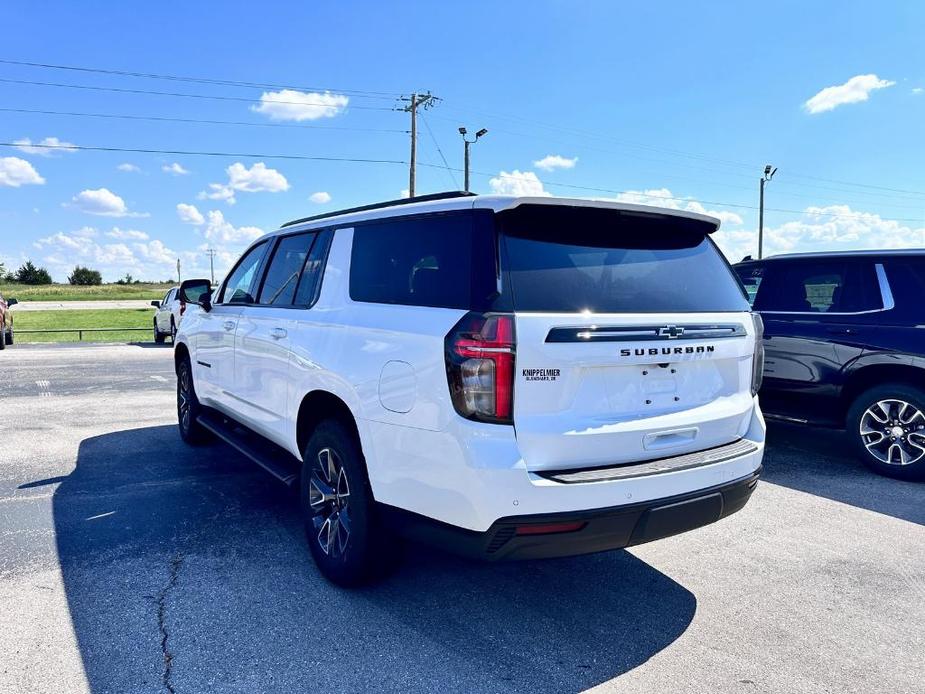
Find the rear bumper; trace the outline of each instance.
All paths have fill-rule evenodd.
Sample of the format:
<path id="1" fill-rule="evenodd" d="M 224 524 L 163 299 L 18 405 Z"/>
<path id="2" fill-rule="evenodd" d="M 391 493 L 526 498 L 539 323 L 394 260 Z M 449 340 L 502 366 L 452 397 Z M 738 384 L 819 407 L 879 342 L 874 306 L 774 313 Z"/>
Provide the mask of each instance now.
<path id="1" fill-rule="evenodd" d="M 572 556 L 623 548 L 664 538 L 710 524 L 732 514 L 744 507 L 756 486 L 761 472 L 760 468 L 747 476 L 715 487 L 671 497 L 633 504 L 592 510 L 504 517 L 498 520 L 485 532 L 471 531 L 393 507 L 384 507 L 383 512 L 390 526 L 405 537 L 430 544 L 464 556 L 491 561 L 534 559 Z M 579 524 L 579 528 L 568 532 L 530 533 L 538 527 L 569 523 Z"/>

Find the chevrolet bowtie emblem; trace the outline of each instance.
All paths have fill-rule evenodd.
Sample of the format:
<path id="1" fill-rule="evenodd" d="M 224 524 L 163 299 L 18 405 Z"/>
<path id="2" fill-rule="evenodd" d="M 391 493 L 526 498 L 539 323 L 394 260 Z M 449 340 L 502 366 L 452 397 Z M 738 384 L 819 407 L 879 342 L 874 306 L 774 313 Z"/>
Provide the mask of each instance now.
<path id="1" fill-rule="evenodd" d="M 657 333 L 658 337 L 666 337 L 670 339 L 674 339 L 678 338 L 684 334 L 684 328 L 679 326 L 671 325 L 658 328 Z"/>

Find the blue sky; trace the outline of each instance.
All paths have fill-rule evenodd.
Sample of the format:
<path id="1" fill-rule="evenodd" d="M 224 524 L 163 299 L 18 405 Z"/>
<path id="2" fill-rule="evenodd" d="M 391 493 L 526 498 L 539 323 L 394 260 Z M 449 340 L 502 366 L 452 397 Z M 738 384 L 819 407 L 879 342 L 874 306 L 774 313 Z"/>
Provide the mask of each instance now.
<path id="1" fill-rule="evenodd" d="M 473 148 L 473 190 L 608 197 L 721 213 L 724 223 L 717 240 L 733 261 L 755 250 L 758 179 L 765 162 L 780 168 L 767 190 L 767 252 L 925 245 L 925 170 L 922 165 L 925 116 L 925 3 L 696 3 L 534 2 L 527 3 L 221 3 L 6 3 L 0 59 L 299 87 L 302 94 L 280 93 L 280 89 L 197 83 L 1 64 L 0 80 L 0 108 L 253 123 L 261 127 L 0 111 L 0 141 L 143 149 L 275 154 L 405 161 L 408 157 L 408 115 L 394 110 L 397 96 L 427 89 L 442 99 L 420 125 L 418 181 L 419 194 L 460 187 L 463 175 L 445 171 L 434 138 L 453 169 L 463 165 L 459 125 L 490 130 Z M 126 273 L 157 280 L 174 275 L 178 256 L 188 277 L 207 268 L 206 246 L 219 250 L 219 273 L 252 237 L 294 217 L 399 196 L 407 186 L 406 165 L 38 149 L 0 147 L 0 259 L 13 268 L 29 257 L 62 281 L 77 262 L 101 269 L 107 281 Z M 193 94 L 183 97 L 31 85 L 22 81 Z"/>

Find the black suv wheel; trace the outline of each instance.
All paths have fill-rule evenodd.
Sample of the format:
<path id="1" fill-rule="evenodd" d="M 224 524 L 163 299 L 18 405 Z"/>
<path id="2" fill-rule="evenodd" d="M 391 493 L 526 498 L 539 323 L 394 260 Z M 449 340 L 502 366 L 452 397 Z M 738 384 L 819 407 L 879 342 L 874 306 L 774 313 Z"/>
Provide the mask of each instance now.
<path id="1" fill-rule="evenodd" d="M 925 479 L 925 393 L 917 387 L 896 383 L 874 387 L 858 396 L 850 408 L 847 420 L 848 433 L 852 440 L 860 457 L 874 471 L 887 476 L 903 479 Z"/>
<path id="2" fill-rule="evenodd" d="M 193 445 L 198 445 L 208 440 L 209 432 L 197 420 L 203 409 L 196 395 L 193 381 L 191 365 L 188 357 L 183 357 L 180 361 L 177 368 L 177 406 L 179 431 L 182 439 L 187 443 Z"/>
<path id="3" fill-rule="evenodd" d="M 376 508 L 366 473 L 365 462 L 355 435 L 339 420 L 329 419 L 318 425 L 304 449 L 300 488 L 300 502 L 308 544 L 314 559 L 321 572 L 328 580 L 343 586 L 357 586 L 379 577 L 389 566 L 397 548 L 395 540 L 376 523 Z"/>

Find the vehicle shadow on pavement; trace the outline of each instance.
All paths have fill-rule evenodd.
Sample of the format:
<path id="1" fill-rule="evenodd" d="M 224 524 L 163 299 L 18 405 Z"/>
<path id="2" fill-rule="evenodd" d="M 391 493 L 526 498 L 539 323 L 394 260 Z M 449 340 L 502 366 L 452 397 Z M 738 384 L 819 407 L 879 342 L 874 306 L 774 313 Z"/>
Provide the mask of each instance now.
<path id="1" fill-rule="evenodd" d="M 643 663 L 682 635 L 696 614 L 696 596 L 667 576 L 625 551 L 543 562 L 480 564 L 412 547 L 395 573 L 377 585 L 350 592 L 333 586 L 319 576 L 308 553 L 296 507 L 296 496 L 228 447 L 218 443 L 194 449 L 183 446 L 173 425 L 116 432 L 86 439 L 80 444 L 76 468 L 56 489 L 53 506 L 59 559 L 71 617 L 90 687 L 93 692 L 358 691 L 577 691 L 602 683 Z"/>
<path id="2" fill-rule="evenodd" d="M 871 471 L 857 458 L 842 431 L 773 422 L 768 425 L 768 447 L 765 454 L 763 480 L 908 521 L 925 525 L 925 484 L 886 478 Z"/>

